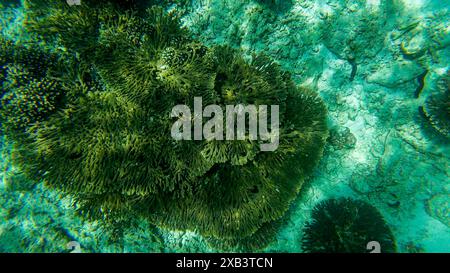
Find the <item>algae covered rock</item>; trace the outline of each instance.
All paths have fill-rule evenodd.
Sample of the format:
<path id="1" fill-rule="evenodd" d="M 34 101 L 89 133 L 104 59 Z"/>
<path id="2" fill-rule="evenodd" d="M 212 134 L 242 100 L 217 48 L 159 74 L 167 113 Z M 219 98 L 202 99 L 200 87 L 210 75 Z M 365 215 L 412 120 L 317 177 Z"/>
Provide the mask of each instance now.
<path id="1" fill-rule="evenodd" d="M 74 197 L 78 208 L 85 216 L 97 218 L 119 218 L 123 215 L 140 215 L 159 227 L 180 230 L 193 230 L 208 238 L 211 243 L 219 247 L 248 249 L 261 248 L 270 243 L 278 221 L 285 213 L 321 156 L 328 133 L 326 122 L 326 108 L 316 92 L 296 86 L 289 75 L 266 56 L 258 55 L 245 59 L 239 51 L 223 46 L 207 47 L 192 39 L 185 29 L 180 27 L 177 14 L 164 12 L 159 6 L 141 10 L 110 1 L 82 1 L 81 5 L 67 6 L 64 1 L 42 1 L 45 5 L 37 5 L 26 0 L 27 28 L 48 43 L 64 48 L 60 55 L 65 73 L 60 77 L 62 89 L 62 103 L 44 119 L 24 124 L 29 134 L 15 137 L 17 164 L 31 177 Z M 274 152 L 260 151 L 261 140 L 253 140 L 248 137 L 240 140 L 175 140 L 170 133 L 176 118 L 171 117 L 173 106 L 184 105 L 193 109 L 195 98 L 201 97 L 204 105 L 214 104 L 225 109 L 226 105 L 278 105 L 280 111 L 279 146 Z M 11 99 L 7 107 L 17 107 L 20 99 Z M 42 85 L 44 94 L 52 94 L 52 87 Z M 30 81 L 24 94 L 38 84 Z M 64 17 L 65 23 L 57 24 Z"/>
<path id="2" fill-rule="evenodd" d="M 384 29 L 387 21 L 387 16 L 388 10 L 386 1 L 352 1 L 342 1 L 334 3 L 332 7 L 333 11 L 328 14 L 325 18 L 326 25 L 328 26 L 324 39 L 325 44 L 331 51 L 342 59 L 353 60 L 359 63 L 364 59 L 374 57 L 384 46 L 385 33 Z"/>
<path id="3" fill-rule="evenodd" d="M 426 208 L 429 215 L 438 220 L 448 227 L 450 227 L 450 194 L 444 194 L 446 193 L 442 194 L 438 194 L 429 199 L 426 204 Z"/>
<path id="4" fill-rule="evenodd" d="M 416 63 L 412 61 L 397 61 L 374 69 L 374 72 L 369 74 L 366 79 L 368 83 L 373 83 L 378 84 L 385 87 L 392 88 L 396 87 L 402 84 L 415 80 L 417 77 L 425 72 L 425 69 Z"/>

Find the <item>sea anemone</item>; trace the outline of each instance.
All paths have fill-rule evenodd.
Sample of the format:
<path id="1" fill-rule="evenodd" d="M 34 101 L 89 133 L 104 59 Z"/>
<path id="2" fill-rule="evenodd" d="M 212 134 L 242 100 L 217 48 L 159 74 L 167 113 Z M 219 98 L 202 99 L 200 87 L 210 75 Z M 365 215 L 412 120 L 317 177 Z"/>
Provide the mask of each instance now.
<path id="1" fill-rule="evenodd" d="M 0 98 L 1 103 L 0 114 L 0 120 L 4 128 L 8 126 L 7 133 L 19 132 L 31 125 L 44 119 L 54 112 L 58 106 L 62 97 L 62 89 L 54 71 L 57 70 L 58 62 L 55 55 L 36 46 L 31 46 L 27 47 L 14 45 L 10 40 L 0 39 L 0 63 L 2 75 L 1 79 L 2 91 Z"/>
<path id="2" fill-rule="evenodd" d="M 440 133 L 446 137 L 450 138 L 450 73 L 449 73 L 439 81 L 437 87 L 426 99 L 423 109 L 425 116 L 432 126 L 434 128 Z"/>
<path id="3" fill-rule="evenodd" d="M 313 209 L 311 221 L 303 228 L 302 248 L 304 252 L 313 253 L 368 253 L 367 245 L 373 241 L 378 242 L 381 248 L 381 252 L 396 252 L 396 245 L 392 233 L 382 216 L 377 209 L 365 202 L 358 200 L 354 200 L 346 198 L 324 200 Z"/>
<path id="4" fill-rule="evenodd" d="M 98 2 L 82 1 L 83 5 L 67 8 L 60 0 L 56 4 L 46 1 L 46 6 L 29 5 L 28 29 L 51 43 L 56 43 L 65 48 L 60 57 L 64 59 L 63 102 L 51 115 L 34 124 L 29 134 L 15 139 L 22 148 L 17 150 L 20 165 L 29 176 L 74 197 L 77 206 L 84 215 L 97 218 L 116 217 L 122 213 L 132 213 L 146 218 L 157 226 L 172 229 L 193 230 L 224 245 L 261 248 L 271 241 L 265 234 L 273 234 L 273 224 L 283 216 L 305 180 L 321 157 L 328 131 L 326 124 L 326 108 L 316 92 L 296 87 L 290 76 L 266 56 L 256 55 L 244 60 L 240 51 L 223 46 L 207 47 L 192 39 L 180 25 L 176 15 L 156 6 L 140 12 L 133 9 L 123 9 L 107 1 Z M 202 97 L 204 105 L 215 104 L 224 107 L 230 104 L 278 105 L 280 110 L 280 141 L 278 149 L 272 152 L 263 152 L 259 150 L 260 141 L 240 140 L 213 140 L 179 141 L 171 138 L 171 128 L 175 120 L 170 116 L 172 108 L 177 105 L 193 106 L 194 97 Z M 254 238 L 254 243 L 248 244 L 249 238 Z"/>

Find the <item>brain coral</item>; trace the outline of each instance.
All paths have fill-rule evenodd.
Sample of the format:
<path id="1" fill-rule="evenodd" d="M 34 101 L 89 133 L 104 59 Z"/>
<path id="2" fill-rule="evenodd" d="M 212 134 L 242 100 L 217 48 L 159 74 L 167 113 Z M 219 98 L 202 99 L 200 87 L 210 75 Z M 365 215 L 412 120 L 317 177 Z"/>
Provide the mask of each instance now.
<path id="1" fill-rule="evenodd" d="M 92 217 L 114 217 L 123 213 L 139 214 L 160 227 L 197 231 L 219 247 L 261 248 L 269 242 L 277 224 L 300 189 L 305 178 L 320 159 L 327 134 L 325 105 L 314 91 L 297 88 L 288 74 L 265 56 L 255 55 L 250 59 L 243 59 L 239 51 L 223 46 L 207 47 L 191 39 L 187 31 L 179 26 L 178 18 L 158 7 L 141 10 L 126 8 L 108 1 L 82 1 L 82 5 L 69 7 L 62 1 L 25 1 L 27 9 L 27 28 L 46 41 L 66 48 L 60 54 L 64 61 L 66 73 L 61 78 L 64 101 L 52 115 L 38 123 L 33 123 L 29 135 L 15 138 L 24 149 L 18 149 L 18 162 L 29 176 L 74 197 L 81 212 Z M 275 152 L 260 152 L 258 141 L 243 140 L 233 141 L 177 141 L 171 138 L 170 129 L 175 120 L 170 117 L 172 107 L 181 103 L 192 107 L 194 97 L 203 97 L 203 105 L 252 104 L 280 105 L 280 147 Z"/>

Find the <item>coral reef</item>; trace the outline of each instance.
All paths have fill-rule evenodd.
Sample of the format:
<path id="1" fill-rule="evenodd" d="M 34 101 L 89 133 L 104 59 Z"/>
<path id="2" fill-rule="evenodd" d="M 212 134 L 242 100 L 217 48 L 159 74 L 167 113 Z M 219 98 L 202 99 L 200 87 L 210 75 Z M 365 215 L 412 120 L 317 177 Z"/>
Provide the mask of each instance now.
<path id="1" fill-rule="evenodd" d="M 69 241 L 79 241 L 83 252 L 211 252 L 239 245 L 250 250 L 271 243 L 262 252 L 300 252 L 303 233 L 299 231 L 311 217 L 311 211 L 318 201 L 340 196 L 351 196 L 367 202 L 378 209 L 392 230 L 400 252 L 450 252 L 450 230 L 448 226 L 449 176 L 450 145 L 423 115 L 418 115 L 417 108 L 424 105 L 429 94 L 437 99 L 436 80 L 448 70 L 450 55 L 449 0 L 417 1 L 404 0 L 388 1 L 333 0 L 329 1 L 298 0 L 292 1 L 155 0 L 129 1 L 124 0 L 104 1 L 81 0 L 88 8 L 71 6 L 77 10 L 98 16 L 93 11 L 103 16 L 93 28 L 98 39 L 100 30 L 104 40 L 87 43 L 86 55 L 78 43 L 68 47 L 71 37 L 63 17 L 51 24 L 51 19 L 60 12 L 51 1 L 42 1 L 41 12 L 23 8 L 24 0 L 4 1 L 0 2 L 0 32 L 12 43 L 30 48 L 29 41 L 64 58 L 62 104 L 37 123 L 26 124 L 20 131 L 35 132 L 34 128 L 65 111 L 69 112 L 83 104 L 87 93 L 110 93 L 114 88 L 128 100 L 121 73 L 135 74 L 125 70 L 117 72 L 120 89 L 111 84 L 116 79 L 108 77 L 108 69 L 117 64 L 107 56 L 117 48 L 117 55 L 142 44 L 148 36 L 132 30 L 134 23 L 122 28 L 130 37 L 131 47 L 115 41 L 119 21 L 132 16 L 136 22 L 145 17 L 146 9 L 132 7 L 152 2 L 164 3 L 166 10 L 181 13 L 181 22 L 207 47 L 205 56 L 210 56 L 212 44 L 226 44 L 242 50 L 248 63 L 252 52 L 263 52 L 289 72 L 296 83 L 316 89 L 328 108 L 328 122 L 332 127 L 323 159 L 314 171 L 314 178 L 310 185 L 303 185 L 300 196 L 293 201 L 287 213 L 279 220 L 262 226 L 251 236 L 227 239 L 201 235 L 193 230 L 156 229 L 147 216 L 139 217 L 138 225 L 127 219 L 142 211 L 138 207 L 128 213 L 97 209 L 93 205 L 95 198 L 86 193 L 86 203 L 80 195 L 74 205 L 84 211 L 103 217 L 98 221 L 86 220 L 73 209 L 71 195 L 61 196 L 57 186 L 50 188 L 26 178 L 21 170 L 33 164 L 11 164 L 26 157 L 21 154 L 26 150 L 33 152 L 36 148 L 34 139 L 18 139 L 15 129 L 12 137 L 3 134 L 0 139 L 0 251 L 5 252 L 65 252 Z M 190 42 L 158 49 L 154 59 L 163 67 L 168 64 L 182 66 L 190 48 L 198 47 Z M 3 84 L 8 68 L 17 67 L 11 59 L 6 66 L 0 65 Z M 115 10 L 115 15 L 106 21 L 100 9 Z M 0 59 L 12 56 L 7 49 L 0 49 Z M 384 21 L 385 4 L 394 6 Z M 108 52 L 95 49 L 108 42 Z M 381 19 L 379 25 L 375 20 L 366 25 L 363 20 Z M 31 29 L 35 23 L 36 32 L 31 33 L 23 28 Z M 358 140 L 353 148 L 351 134 Z M 80 24 L 69 15 L 70 23 Z M 135 105 L 143 105 L 138 96 Z M 356 53 L 357 59 L 346 53 Z M 16 145 L 7 145 L 14 139 Z M 338 33 L 329 33 L 332 28 Z M 33 174 L 33 168 L 26 173 Z"/>
<path id="2" fill-rule="evenodd" d="M 74 197 L 78 208 L 85 216 L 103 219 L 118 219 L 130 213 L 143 216 L 159 227 L 196 231 L 225 247 L 260 248 L 269 243 L 278 219 L 282 217 L 321 156 L 327 135 L 325 105 L 314 91 L 296 87 L 289 74 L 281 70 L 278 65 L 263 55 L 254 55 L 245 60 L 239 51 L 223 46 L 206 47 L 191 38 L 185 29 L 181 28 L 176 14 L 166 13 L 159 6 L 139 11 L 106 1 L 83 1 L 81 6 L 67 6 L 64 1 L 43 1 L 25 1 L 27 13 L 26 25 L 28 30 L 47 42 L 65 48 L 59 53 L 66 72 L 60 78 L 64 92 L 54 94 L 52 85 L 45 85 L 44 76 L 40 83 L 31 81 L 21 91 L 22 97 L 9 99 L 8 108 L 19 109 L 25 95 L 34 103 L 37 86 L 43 89 L 36 94 L 53 98 L 62 94 L 64 103 L 48 112 L 37 112 L 47 118 L 27 121 L 24 125 L 30 127 L 29 134 L 15 137 L 20 149 L 15 150 L 17 162 L 29 176 Z M 222 106 L 234 104 L 280 105 L 280 146 L 275 152 L 260 152 L 259 141 L 242 140 L 232 141 L 177 141 L 171 138 L 170 130 L 174 121 L 170 116 L 172 107 L 181 104 L 192 106 L 194 97 L 202 97 L 204 104 L 216 104 Z"/>
<path id="3" fill-rule="evenodd" d="M 324 200 L 313 209 L 311 222 L 307 223 L 303 230 L 304 234 L 302 240 L 302 248 L 304 252 L 315 253 L 368 253 L 367 246 L 370 241 L 377 241 L 381 247 L 381 252 L 396 252 L 396 245 L 392 233 L 377 209 L 365 202 L 346 198 Z"/>

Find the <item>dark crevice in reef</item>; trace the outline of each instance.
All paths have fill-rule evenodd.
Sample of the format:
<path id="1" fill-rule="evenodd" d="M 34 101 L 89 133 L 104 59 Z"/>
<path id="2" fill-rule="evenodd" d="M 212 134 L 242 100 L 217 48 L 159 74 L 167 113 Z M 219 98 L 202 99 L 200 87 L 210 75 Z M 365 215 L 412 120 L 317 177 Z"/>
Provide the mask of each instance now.
<path id="1" fill-rule="evenodd" d="M 259 4 L 264 6 L 273 12 L 282 14 L 287 12 L 288 11 L 292 8 L 293 4 L 292 0 L 254 0 Z"/>
<path id="2" fill-rule="evenodd" d="M 425 71 L 417 77 L 418 86 L 415 91 L 415 98 L 419 98 L 424 88 L 425 83 L 425 79 L 428 73 L 428 71 Z"/>
<path id="3" fill-rule="evenodd" d="M 352 68 L 350 77 L 350 81 L 353 81 L 357 73 L 357 64 L 355 59 L 348 59 L 348 61 L 350 64 Z"/>

